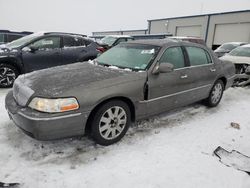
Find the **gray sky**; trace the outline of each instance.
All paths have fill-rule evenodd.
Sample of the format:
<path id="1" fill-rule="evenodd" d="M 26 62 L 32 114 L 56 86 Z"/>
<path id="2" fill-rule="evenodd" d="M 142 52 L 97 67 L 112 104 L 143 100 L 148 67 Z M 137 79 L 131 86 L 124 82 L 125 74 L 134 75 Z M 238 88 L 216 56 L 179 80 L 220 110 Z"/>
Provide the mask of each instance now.
<path id="1" fill-rule="evenodd" d="M 141 29 L 147 29 L 147 19 L 153 19 L 200 14 L 250 9 L 250 0 L 152 0 L 148 1 L 144 0 L 128 0 L 124 1 L 116 0 L 36 0 L 0 0 L 0 29 L 6 29 L 20 31 L 26 30 L 29 31 L 59 31 L 81 33 L 91 35 L 91 32 L 96 31 L 118 30 Z"/>

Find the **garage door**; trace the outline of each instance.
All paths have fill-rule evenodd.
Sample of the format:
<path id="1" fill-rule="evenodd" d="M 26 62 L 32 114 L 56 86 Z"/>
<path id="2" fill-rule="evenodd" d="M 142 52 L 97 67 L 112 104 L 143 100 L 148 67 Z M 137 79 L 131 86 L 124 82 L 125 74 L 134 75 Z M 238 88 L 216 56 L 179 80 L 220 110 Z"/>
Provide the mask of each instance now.
<path id="1" fill-rule="evenodd" d="M 201 37 L 201 26 L 199 25 L 195 26 L 178 26 L 176 29 L 176 36 L 188 36 L 197 37 Z"/>
<path id="2" fill-rule="evenodd" d="M 219 45 L 228 42 L 249 42 L 250 40 L 250 23 L 238 23 L 236 24 L 219 24 L 215 26 L 214 42 L 212 43 L 215 45 Z"/>

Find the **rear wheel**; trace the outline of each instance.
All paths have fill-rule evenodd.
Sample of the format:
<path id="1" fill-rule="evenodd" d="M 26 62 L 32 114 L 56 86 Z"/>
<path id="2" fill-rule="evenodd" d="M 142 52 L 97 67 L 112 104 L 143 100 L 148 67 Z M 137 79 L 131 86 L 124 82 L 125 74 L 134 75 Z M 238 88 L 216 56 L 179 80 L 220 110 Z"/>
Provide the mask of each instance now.
<path id="1" fill-rule="evenodd" d="M 99 108 L 95 114 L 92 122 L 91 131 L 93 139 L 99 144 L 101 145 L 105 145 L 106 146 L 114 143 L 119 141 L 126 133 L 131 123 L 131 115 L 130 110 L 128 106 L 125 102 L 117 100 L 113 100 L 106 103 Z"/>
<path id="2" fill-rule="evenodd" d="M 212 107 L 214 107 L 218 105 L 221 100 L 221 99 L 223 95 L 224 87 L 225 87 L 223 81 L 221 80 L 217 80 L 211 90 L 209 96 L 206 100 L 206 102 L 207 106 Z"/>
<path id="3" fill-rule="evenodd" d="M 5 88 L 12 87 L 14 82 L 18 75 L 18 71 L 14 66 L 7 64 L 0 64 L 0 86 L 1 88 Z"/>

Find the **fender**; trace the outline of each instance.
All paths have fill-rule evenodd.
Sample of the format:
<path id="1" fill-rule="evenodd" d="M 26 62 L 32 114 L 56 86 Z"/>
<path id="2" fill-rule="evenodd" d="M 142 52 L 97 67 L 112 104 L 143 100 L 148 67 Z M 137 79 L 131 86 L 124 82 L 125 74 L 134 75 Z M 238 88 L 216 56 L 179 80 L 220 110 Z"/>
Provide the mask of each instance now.
<path id="1" fill-rule="evenodd" d="M 4 56 L 0 57 L 0 64 L 3 63 L 9 64 L 16 67 L 18 70 L 20 74 L 24 73 L 24 67 L 22 61 L 14 56 L 10 55 L 11 56 Z"/>

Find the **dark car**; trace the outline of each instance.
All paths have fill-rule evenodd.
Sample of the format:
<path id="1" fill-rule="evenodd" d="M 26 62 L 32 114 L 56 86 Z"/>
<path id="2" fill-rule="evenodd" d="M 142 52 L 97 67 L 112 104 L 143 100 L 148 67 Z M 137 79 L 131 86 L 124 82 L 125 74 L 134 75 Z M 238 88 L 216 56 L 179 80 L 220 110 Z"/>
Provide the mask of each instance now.
<path id="1" fill-rule="evenodd" d="M 132 122 L 198 101 L 204 100 L 208 106 L 213 107 L 218 105 L 223 95 L 223 91 L 233 84 L 235 69 L 233 64 L 229 62 L 223 62 L 216 58 L 213 52 L 205 46 L 187 42 L 181 42 L 173 40 L 146 40 L 119 44 L 101 55 L 91 63 L 77 63 L 73 65 L 57 67 L 28 74 L 21 76 L 15 81 L 13 89 L 6 96 L 5 104 L 10 116 L 14 123 L 32 137 L 42 140 L 48 140 L 83 134 L 89 131 L 96 142 L 102 145 L 108 145 L 119 141 L 125 134 Z"/>
<path id="2" fill-rule="evenodd" d="M 66 33 L 57 33 L 53 32 L 47 33 L 39 32 L 41 33 L 35 33 L 14 41 L 5 45 L 0 51 L 0 87 L 11 87 L 15 79 L 21 74 L 41 69 L 45 69 L 50 67 L 63 65 L 78 62 L 84 61 L 96 58 L 99 52 L 97 44 L 91 40 L 81 35 Z"/>
<path id="3" fill-rule="evenodd" d="M 135 39 L 131 36 L 127 35 L 111 35 L 107 36 L 101 39 L 100 42 L 98 42 L 99 45 L 104 48 L 104 52 L 105 51 L 111 48 L 112 47 L 117 45 L 122 42 L 126 42 L 134 40 Z"/>
<path id="4" fill-rule="evenodd" d="M 23 37 L 27 35 L 32 34 L 32 32 L 25 31 L 21 32 L 17 32 L 6 30 L 0 30 L 0 45 L 3 44 L 8 43 Z"/>
<path id="5" fill-rule="evenodd" d="M 217 56 L 217 57 L 221 57 L 230 52 L 234 49 L 238 47 L 247 44 L 244 42 L 228 42 L 230 43 L 225 43 L 220 46 L 214 51 Z"/>

